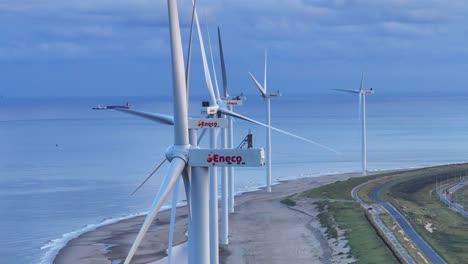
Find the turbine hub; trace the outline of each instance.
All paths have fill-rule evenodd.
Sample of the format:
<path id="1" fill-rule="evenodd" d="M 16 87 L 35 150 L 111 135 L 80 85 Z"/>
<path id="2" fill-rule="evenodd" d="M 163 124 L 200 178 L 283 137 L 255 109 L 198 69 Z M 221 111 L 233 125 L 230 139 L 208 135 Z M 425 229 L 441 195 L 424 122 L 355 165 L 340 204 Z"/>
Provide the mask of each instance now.
<path id="1" fill-rule="evenodd" d="M 186 162 L 187 164 L 188 160 L 188 154 L 191 147 L 191 145 L 170 145 L 165 152 L 166 157 L 169 162 L 170 162 L 176 157 L 180 158 Z"/>

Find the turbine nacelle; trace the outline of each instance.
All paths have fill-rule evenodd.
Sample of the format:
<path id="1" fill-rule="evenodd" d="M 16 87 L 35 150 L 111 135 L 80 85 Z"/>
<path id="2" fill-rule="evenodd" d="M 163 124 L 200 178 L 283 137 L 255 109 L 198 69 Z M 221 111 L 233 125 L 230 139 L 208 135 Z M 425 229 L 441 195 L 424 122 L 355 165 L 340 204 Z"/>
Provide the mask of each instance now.
<path id="1" fill-rule="evenodd" d="M 201 149 L 195 148 L 190 150 L 189 155 L 189 160 L 188 164 L 192 167 L 261 167 L 265 165 L 265 154 L 263 148 L 255 149 Z"/>
<path id="2" fill-rule="evenodd" d="M 364 95 L 370 94 L 374 94 L 375 92 L 375 90 L 371 88 L 372 89 L 366 90 L 368 89 L 354 90 L 338 89 L 332 89 L 337 91 L 344 92 L 358 94 L 366 94 Z"/>
<path id="3" fill-rule="evenodd" d="M 218 104 L 212 104 L 208 101 L 203 101 L 202 104 L 202 108 L 201 112 L 202 114 L 213 115 L 217 114 L 220 107 Z"/>
<path id="4" fill-rule="evenodd" d="M 222 99 L 223 103 L 227 106 L 242 106 L 245 101 L 247 100 L 246 96 L 244 96 L 241 92 L 241 95 L 237 96 L 228 96 Z"/>
<path id="5" fill-rule="evenodd" d="M 265 98 L 266 97 L 272 98 L 273 97 L 281 97 L 282 95 L 279 90 L 275 93 L 267 94 L 266 96 L 262 96 Z"/>
<path id="6" fill-rule="evenodd" d="M 189 118 L 189 129 L 194 129 L 213 128 L 226 128 L 227 126 L 227 120 L 224 118 L 218 118 L 215 117 L 211 118 Z"/>
<path id="7" fill-rule="evenodd" d="M 359 92 L 362 94 L 374 94 L 375 92 L 372 88 L 368 90 L 366 90 L 364 89 Z"/>
<path id="8" fill-rule="evenodd" d="M 201 149 L 197 146 L 185 145 L 171 145 L 166 151 L 165 153 L 167 160 L 171 162 L 175 158 L 180 158 L 191 167 L 260 167 L 265 165 L 265 156 L 263 148 L 255 149 L 252 148 L 248 149 Z"/>

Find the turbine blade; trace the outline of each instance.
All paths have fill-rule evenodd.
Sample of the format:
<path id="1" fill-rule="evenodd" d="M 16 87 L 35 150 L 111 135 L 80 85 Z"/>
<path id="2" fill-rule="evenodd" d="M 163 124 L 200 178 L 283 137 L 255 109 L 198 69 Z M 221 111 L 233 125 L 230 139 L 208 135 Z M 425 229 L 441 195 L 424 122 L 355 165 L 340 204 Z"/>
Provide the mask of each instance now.
<path id="1" fill-rule="evenodd" d="M 129 195 L 131 195 L 135 194 L 156 172 L 166 161 L 166 159 L 164 159 L 149 175 L 134 191 Z"/>
<path id="2" fill-rule="evenodd" d="M 191 170 L 188 168 L 186 168 L 186 169 L 182 174 L 185 192 L 187 204 L 188 214 L 188 218 L 190 222 L 191 220 L 191 215 L 192 217 L 191 210 L 190 189 Z"/>
<path id="3" fill-rule="evenodd" d="M 162 114 L 154 113 L 139 111 L 128 109 L 117 109 L 119 108 L 115 109 L 115 110 L 133 115 L 137 116 L 164 124 L 170 125 L 174 125 L 174 117 L 172 116 Z"/>
<path id="4" fill-rule="evenodd" d="M 218 39 L 220 55 L 221 65 L 222 72 L 223 90 L 224 94 L 224 98 L 227 98 L 228 96 L 228 92 L 227 77 L 225 63 L 223 50 L 222 45 L 220 30 L 219 26 L 218 29 Z"/>
<path id="5" fill-rule="evenodd" d="M 206 133 L 207 129 L 203 129 L 200 134 L 198 138 L 198 144 L 200 144 L 201 140 L 202 140 Z"/>
<path id="6" fill-rule="evenodd" d="M 192 45 L 193 34 L 194 22 L 195 12 L 196 4 L 197 0 L 194 0 L 192 12 L 192 16 L 190 30 L 189 39 L 189 43 L 187 55 L 186 75 L 186 84 L 187 100 L 188 102 L 189 90 L 190 70 L 191 65 Z"/>
<path id="7" fill-rule="evenodd" d="M 353 90 L 339 89 L 333 89 L 333 90 L 342 92 L 346 92 L 351 93 L 358 94 L 361 92 L 357 90 Z"/>
<path id="8" fill-rule="evenodd" d="M 335 153 L 337 154 L 341 154 L 341 153 L 331 148 L 316 142 L 297 135 L 291 133 L 268 125 L 252 119 L 231 111 L 224 108 L 220 108 L 219 111 L 224 114 L 233 117 L 247 121 L 267 128 L 271 128 L 271 129 L 286 135 L 302 140 L 320 147 Z"/>
<path id="9" fill-rule="evenodd" d="M 203 66 L 205 77 L 205 79 L 210 96 L 212 105 L 216 105 L 216 99 L 214 91 L 211 77 L 210 72 L 207 61 L 203 38 L 201 31 L 198 17 L 196 9 L 195 10 L 195 21 L 197 28 L 198 35 L 199 39 L 202 58 Z"/>
<path id="10" fill-rule="evenodd" d="M 256 79 L 252 74 L 253 73 L 248 72 L 250 73 L 248 73 L 261 93 L 263 97 L 266 97 L 266 92 L 265 90 L 262 86 Z"/>
<path id="11" fill-rule="evenodd" d="M 125 260 L 124 264 L 129 264 L 137 250 L 150 226 L 162 206 L 168 195 L 169 195 L 181 174 L 186 166 L 185 161 L 179 158 L 174 158 L 171 162 L 168 172 L 156 196 L 145 220 L 130 250 Z"/>
<path id="12" fill-rule="evenodd" d="M 264 73 L 264 85 L 263 87 L 266 94 L 268 90 L 267 89 L 267 51 L 265 48 L 265 58 Z"/>
<path id="13" fill-rule="evenodd" d="M 215 84 L 216 91 L 216 95 L 219 100 L 220 98 L 220 92 L 218 83 L 217 79 L 217 75 L 215 66 L 213 53 L 212 49 L 210 33 L 209 32 L 208 28 L 207 26 L 208 41 L 210 54 L 212 67 Z"/>
<path id="14" fill-rule="evenodd" d="M 173 241 L 174 235 L 175 221 L 177 210 L 177 204 L 179 188 L 180 177 L 179 177 L 172 192 L 172 200 L 171 211 L 170 220 L 169 237 L 167 253 L 168 255 L 168 264 L 171 264 L 172 258 L 172 253 Z"/>
<path id="15" fill-rule="evenodd" d="M 361 76 L 361 80 L 359 92 L 360 91 L 364 90 L 363 89 L 363 85 L 364 75 L 364 71 L 363 71 Z"/>

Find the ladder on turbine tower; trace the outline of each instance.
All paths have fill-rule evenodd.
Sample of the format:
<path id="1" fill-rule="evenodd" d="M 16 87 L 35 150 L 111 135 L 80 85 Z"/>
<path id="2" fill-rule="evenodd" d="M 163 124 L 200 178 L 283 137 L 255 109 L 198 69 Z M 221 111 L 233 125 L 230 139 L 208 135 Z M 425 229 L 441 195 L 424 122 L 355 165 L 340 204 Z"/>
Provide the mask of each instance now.
<path id="1" fill-rule="evenodd" d="M 247 149 L 249 149 L 253 148 L 253 136 L 250 129 L 249 130 L 249 131 L 245 138 L 244 138 L 238 146 L 237 149 L 241 149 L 247 145 Z"/>

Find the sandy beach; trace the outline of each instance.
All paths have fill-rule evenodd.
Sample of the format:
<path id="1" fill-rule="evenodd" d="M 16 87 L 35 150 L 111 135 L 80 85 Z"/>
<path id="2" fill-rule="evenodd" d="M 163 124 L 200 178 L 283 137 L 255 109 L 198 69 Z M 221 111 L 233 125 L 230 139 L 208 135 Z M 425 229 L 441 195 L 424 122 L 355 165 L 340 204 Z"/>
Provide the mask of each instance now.
<path id="1" fill-rule="evenodd" d="M 292 209 L 279 202 L 285 197 L 336 181 L 358 176 L 356 173 L 341 174 L 312 177 L 286 181 L 274 186 L 272 193 L 267 193 L 263 190 L 249 192 L 236 196 L 236 212 L 230 215 L 230 245 L 221 247 L 220 256 L 220 263 L 232 264 L 249 263 L 346 263 L 345 259 L 341 261 L 334 253 L 338 246 L 340 251 L 347 250 L 336 243 L 332 243 L 323 236 L 323 231 L 316 218 L 317 212 L 314 206 L 308 205 L 302 206 L 300 202 Z M 116 263 L 125 258 L 144 219 L 144 215 L 97 228 L 96 230 L 85 233 L 69 242 L 58 254 L 53 263 L 58 264 L 82 263 L 87 264 Z M 134 258 L 132 263 L 148 263 L 166 257 L 170 210 L 166 210 L 160 213 L 157 219 L 153 224 Z M 174 246 L 187 240 L 185 234 L 187 227 L 187 212 L 186 207 L 178 207 Z"/>

